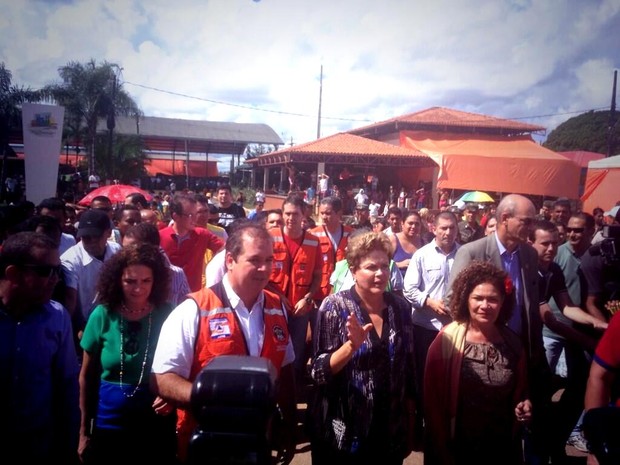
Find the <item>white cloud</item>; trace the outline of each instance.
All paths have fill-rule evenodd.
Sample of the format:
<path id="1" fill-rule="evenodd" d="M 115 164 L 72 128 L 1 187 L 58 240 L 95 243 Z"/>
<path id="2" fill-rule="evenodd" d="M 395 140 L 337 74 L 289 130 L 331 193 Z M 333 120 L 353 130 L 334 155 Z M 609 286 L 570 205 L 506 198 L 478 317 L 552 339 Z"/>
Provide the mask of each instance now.
<path id="1" fill-rule="evenodd" d="M 121 64 L 126 82 L 172 92 L 164 93 L 129 84 L 124 85 L 147 115 L 261 123 L 268 124 L 287 141 L 304 142 L 316 138 L 320 65 L 324 67 L 322 136 L 432 106 L 445 106 L 503 117 L 553 116 L 528 119 L 551 129 L 571 116 L 560 113 L 604 107 L 610 102 L 612 69 L 620 67 L 619 30 L 620 3 L 615 0 L 557 0 L 519 0 L 507 1 L 441 0 L 433 2 L 414 0 L 315 0 L 311 2 L 296 0 L 188 0 L 144 2 L 137 0 L 50 2 L 0 0 L 0 58 L 13 73 L 15 82 L 37 88 L 57 78 L 57 68 L 70 61 L 107 60 Z M 211 101 L 306 115 L 301 117 L 216 104 Z M 349 120 L 331 120 L 330 116 Z"/>

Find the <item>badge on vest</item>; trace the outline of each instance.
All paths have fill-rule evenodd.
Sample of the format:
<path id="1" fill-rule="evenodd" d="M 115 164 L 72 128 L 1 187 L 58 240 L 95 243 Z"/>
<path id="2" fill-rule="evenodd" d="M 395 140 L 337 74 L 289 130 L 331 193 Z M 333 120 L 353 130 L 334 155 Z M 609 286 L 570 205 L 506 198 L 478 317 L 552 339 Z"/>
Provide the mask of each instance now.
<path id="1" fill-rule="evenodd" d="M 274 339 L 278 342 L 284 342 L 286 340 L 284 329 L 277 325 L 273 325 L 273 333 Z"/>
<path id="2" fill-rule="evenodd" d="M 211 339 L 218 339 L 231 337 L 231 332 L 229 324 L 227 318 L 214 318 L 209 321 L 210 335 Z"/>

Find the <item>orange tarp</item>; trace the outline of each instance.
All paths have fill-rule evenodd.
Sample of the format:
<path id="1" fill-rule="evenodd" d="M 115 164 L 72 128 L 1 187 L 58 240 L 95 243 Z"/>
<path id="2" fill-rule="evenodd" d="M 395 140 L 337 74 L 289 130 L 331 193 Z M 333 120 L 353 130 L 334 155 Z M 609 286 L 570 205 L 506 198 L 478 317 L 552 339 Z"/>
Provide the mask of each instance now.
<path id="1" fill-rule="evenodd" d="M 179 160 L 151 159 L 149 163 L 145 164 L 146 169 L 149 176 L 155 176 L 159 173 L 163 175 L 169 175 L 184 176 L 186 173 L 186 160 Z M 189 176 L 196 177 L 213 177 L 218 175 L 217 161 L 189 161 Z"/>
<path id="2" fill-rule="evenodd" d="M 605 158 L 605 155 L 600 153 L 585 151 L 567 151 L 565 152 L 556 152 L 561 155 L 571 160 L 579 166 L 583 168 L 587 169 L 589 161 L 598 160 Z"/>
<path id="3" fill-rule="evenodd" d="M 185 176 L 186 172 L 185 168 L 187 161 L 183 159 L 170 160 L 166 159 L 147 159 L 145 166 L 148 176 L 156 176 L 158 172 L 163 175 L 169 175 Z M 217 161 L 199 161 L 189 160 L 189 175 L 193 177 L 214 177 L 219 175 L 217 165 Z M 66 154 L 59 155 L 59 164 L 68 164 L 74 166 L 76 165 L 76 154 L 69 154 L 68 158 Z M 17 152 L 18 159 L 24 159 L 24 152 Z M 77 157 L 79 163 L 86 160 L 82 154 Z"/>
<path id="4" fill-rule="evenodd" d="M 76 157 L 77 159 L 77 164 L 85 162 L 85 158 L 82 154 L 77 156 L 74 154 L 70 154 L 67 158 L 67 154 L 59 154 L 59 164 L 64 164 L 74 166 L 76 166 Z M 17 152 L 16 154 L 18 159 L 22 160 L 26 157 L 23 152 Z"/>
<path id="5" fill-rule="evenodd" d="M 429 155 L 439 167 L 438 187 L 444 188 L 566 197 L 573 199 L 578 198 L 580 169 L 576 164 L 564 157 L 539 145 L 528 136 L 514 136 L 510 137 L 474 134 L 470 135 L 427 131 L 400 131 L 400 146 L 417 149 Z"/>

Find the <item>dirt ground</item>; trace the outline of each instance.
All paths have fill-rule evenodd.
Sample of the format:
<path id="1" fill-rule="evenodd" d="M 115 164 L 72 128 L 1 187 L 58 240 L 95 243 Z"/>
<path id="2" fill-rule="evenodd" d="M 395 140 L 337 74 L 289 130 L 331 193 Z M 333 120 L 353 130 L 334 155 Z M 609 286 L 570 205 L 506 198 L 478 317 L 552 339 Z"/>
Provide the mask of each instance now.
<path id="1" fill-rule="evenodd" d="M 298 404 L 298 416 L 300 419 L 298 426 L 298 435 L 301 439 L 297 445 L 296 453 L 290 465 L 311 465 L 310 445 L 303 432 L 303 428 L 301 421 L 305 414 L 306 404 Z M 587 454 L 580 451 L 568 445 L 566 449 L 567 456 L 566 465 L 586 465 Z M 405 460 L 403 465 L 423 465 L 423 458 L 424 456 L 422 452 L 412 452 Z"/>

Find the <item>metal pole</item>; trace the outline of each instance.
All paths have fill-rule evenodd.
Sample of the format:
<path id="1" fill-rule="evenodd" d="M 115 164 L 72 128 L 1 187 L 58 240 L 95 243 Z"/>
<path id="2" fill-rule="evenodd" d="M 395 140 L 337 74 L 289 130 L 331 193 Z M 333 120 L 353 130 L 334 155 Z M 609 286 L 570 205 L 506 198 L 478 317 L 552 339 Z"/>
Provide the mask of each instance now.
<path id="1" fill-rule="evenodd" d="M 614 153 L 615 139 L 615 127 L 617 122 L 616 115 L 616 96 L 617 74 L 617 69 L 614 72 L 612 98 L 610 112 L 608 130 L 607 157 L 611 157 Z"/>
<path id="2" fill-rule="evenodd" d="M 185 142 L 186 160 L 186 165 L 185 169 L 186 173 L 186 188 L 188 189 L 190 188 L 189 183 L 189 166 L 190 156 L 188 146 L 188 141 L 186 138 L 184 142 Z"/>
<path id="3" fill-rule="evenodd" d="M 317 139 L 320 139 L 321 135 L 321 121 L 322 99 L 322 91 L 323 71 L 323 67 L 321 64 L 320 73 L 320 84 L 319 101 L 318 112 L 317 133 Z"/>

